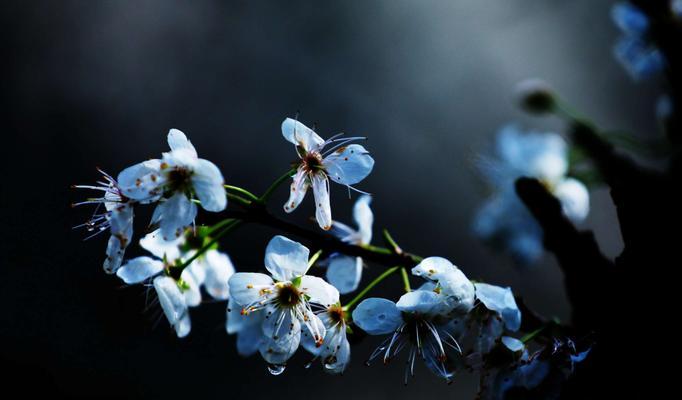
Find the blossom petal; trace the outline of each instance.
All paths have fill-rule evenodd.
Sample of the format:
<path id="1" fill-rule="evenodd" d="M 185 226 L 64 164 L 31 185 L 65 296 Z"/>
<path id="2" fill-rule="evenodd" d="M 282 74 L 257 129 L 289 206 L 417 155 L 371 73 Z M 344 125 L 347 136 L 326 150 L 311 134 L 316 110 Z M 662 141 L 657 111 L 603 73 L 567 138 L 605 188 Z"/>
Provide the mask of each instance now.
<path id="1" fill-rule="evenodd" d="M 342 255 L 338 255 L 330 258 L 326 274 L 327 280 L 342 294 L 346 294 L 355 291 L 358 287 L 362 276 L 363 262 L 361 257 L 353 257 Z"/>
<path id="2" fill-rule="evenodd" d="M 191 269 L 192 265 L 198 265 L 193 263 L 184 269 L 181 274 L 180 277 L 187 287 L 182 290 L 183 295 L 185 298 L 185 302 L 188 307 L 195 307 L 201 304 L 202 299 L 200 287 L 204 276 L 197 276 L 192 272 L 197 270 L 197 268 Z"/>
<path id="3" fill-rule="evenodd" d="M 281 127 L 282 129 L 282 133 L 285 139 L 294 144 L 303 148 L 307 152 L 313 150 L 317 150 L 324 144 L 324 140 L 311 129 L 307 127 L 299 121 L 290 118 L 286 118 L 283 122 Z"/>
<path id="4" fill-rule="evenodd" d="M 304 275 L 308 268 L 309 249 L 297 242 L 291 240 L 281 235 L 277 235 L 271 239 L 267 246 L 264 263 L 267 269 L 275 280 L 282 281 L 289 281 L 298 276 Z"/>
<path id="5" fill-rule="evenodd" d="M 236 344 L 238 354 L 243 357 L 247 357 L 256 353 L 263 342 L 264 339 L 260 325 L 253 324 L 238 332 Z"/>
<path id="6" fill-rule="evenodd" d="M 585 185 L 581 182 L 572 178 L 567 178 L 557 185 L 552 194 L 561 202 L 564 214 L 573 222 L 580 222 L 584 220 L 589 213 L 589 193 Z"/>
<path id="7" fill-rule="evenodd" d="M 154 279 L 153 284 L 158 296 L 160 304 L 170 324 L 175 328 L 177 336 L 181 338 L 187 336 L 191 329 L 191 323 L 189 317 L 188 309 L 183 295 L 180 291 L 175 280 L 170 277 L 162 276 Z"/>
<path id="8" fill-rule="evenodd" d="M 352 314 L 353 322 L 364 331 L 371 335 L 381 335 L 391 333 L 398 329 L 403 322 L 402 316 L 395 303 L 389 300 L 381 298 L 369 298 L 362 301 L 355 309 Z"/>
<path id="9" fill-rule="evenodd" d="M 363 146 L 356 144 L 352 144 L 341 148 L 326 157 L 323 162 L 327 172 L 332 180 L 343 185 L 353 185 L 365 179 L 372 171 L 374 164 L 374 160 Z"/>
<path id="10" fill-rule="evenodd" d="M 456 267 L 447 259 L 440 257 L 429 257 L 422 260 L 417 266 L 413 267 L 411 271 L 413 275 L 422 277 L 422 278 L 430 280 L 437 280 L 446 273 L 453 271 Z"/>
<path id="11" fill-rule="evenodd" d="M 117 276 L 127 284 L 134 284 L 142 282 L 162 272 L 164 268 L 163 262 L 146 256 L 138 257 L 130 260 L 116 271 Z"/>
<path id="12" fill-rule="evenodd" d="M 483 283 L 475 283 L 476 293 L 476 297 L 489 310 L 499 313 L 502 318 L 507 329 L 511 331 L 516 331 L 520 328 L 521 320 L 521 313 L 516 303 L 511 289 Z"/>
<path id="13" fill-rule="evenodd" d="M 309 302 L 318 304 L 327 308 L 335 304 L 339 303 L 339 290 L 325 281 L 321 278 L 309 275 L 304 275 L 301 279 L 300 289 L 308 296 L 310 297 Z"/>
<path id="14" fill-rule="evenodd" d="M 203 284 L 207 293 L 215 299 L 224 300 L 228 299 L 229 295 L 229 286 L 228 284 L 229 278 L 236 272 L 229 256 L 216 250 L 210 250 L 204 254 L 205 278 Z"/>
<path id="15" fill-rule="evenodd" d="M 372 228 L 374 220 L 374 216 L 370 206 L 372 199 L 370 195 L 361 195 L 355 203 L 353 210 L 353 215 L 359 231 L 361 244 L 370 244 L 372 237 Z"/>
<path id="16" fill-rule="evenodd" d="M 259 300 L 263 296 L 260 290 L 269 288 L 273 285 L 273 281 L 270 276 L 260 273 L 234 273 L 229 279 L 228 283 L 231 296 L 237 303 L 243 306 L 246 306 Z"/>
<path id="17" fill-rule="evenodd" d="M 290 187 L 290 196 L 286 203 L 285 203 L 283 207 L 285 212 L 290 213 L 295 210 L 304 198 L 307 191 L 309 185 L 306 172 L 301 166 L 293 177 Z"/>
<path id="18" fill-rule="evenodd" d="M 178 192 L 168 199 L 157 206 L 152 217 L 152 223 L 159 223 L 160 230 L 164 240 L 171 240 L 180 237 L 185 229 L 193 224 L 197 213 L 197 206 L 192 202 L 182 193 Z"/>
<path id="19" fill-rule="evenodd" d="M 241 311 L 243 306 L 238 303 L 231 297 L 228 301 L 228 305 L 226 311 L 226 332 L 229 334 L 237 333 L 248 329 L 252 326 L 256 326 L 258 330 L 258 334 L 262 336 L 262 324 L 264 313 L 263 311 L 257 311 L 250 314 L 242 314 Z"/>
<path id="20" fill-rule="evenodd" d="M 203 159 L 199 159 L 196 164 L 192 178 L 192 182 L 195 192 L 201 203 L 202 208 L 211 212 L 219 212 L 224 210 L 227 205 L 227 197 L 224 186 L 224 180 L 220 171 L 216 165 L 209 161 Z"/>
<path id="21" fill-rule="evenodd" d="M 339 343 L 336 352 L 332 355 L 328 356 L 323 359 L 323 365 L 326 372 L 333 374 L 339 374 L 343 372 L 346 368 L 350 362 L 350 355 L 351 351 L 349 342 L 344 333 L 343 338 Z"/>
<path id="22" fill-rule="evenodd" d="M 316 206 L 316 219 L 320 227 L 324 230 L 330 230 L 332 223 L 329 190 L 329 182 L 326 176 L 320 174 L 316 174 L 311 177 Z"/>
<path id="23" fill-rule="evenodd" d="M 415 313 L 429 315 L 435 314 L 434 310 L 436 310 L 441 306 L 442 298 L 437 293 L 430 291 L 415 290 L 402 295 L 396 305 L 397 309 L 402 312 Z"/>
<path id="24" fill-rule="evenodd" d="M 525 347 L 524 343 L 520 340 L 512 337 L 507 336 L 503 336 L 501 339 L 502 344 L 508 349 L 513 352 L 519 352 L 524 351 Z"/>
<path id="25" fill-rule="evenodd" d="M 184 235 L 169 241 L 163 239 L 162 235 L 160 230 L 156 230 L 144 236 L 139 242 L 140 246 L 161 260 L 165 258 L 170 261 L 177 260 L 180 256 L 180 247 L 185 241 Z"/>
<path id="26" fill-rule="evenodd" d="M 194 157 L 197 157 L 197 153 L 194 147 L 183 132 L 177 129 L 170 129 L 167 139 L 169 146 L 172 151 L 176 151 L 182 149 L 188 151 L 194 155 Z"/>
<path id="27" fill-rule="evenodd" d="M 497 137 L 497 150 L 500 157 L 508 167 L 512 168 L 515 176 L 526 175 L 550 182 L 555 182 L 566 174 L 568 167 L 568 147 L 565 141 L 560 135 L 553 133 L 523 132 L 515 125 L 507 125 L 501 129 Z"/>
<path id="28" fill-rule="evenodd" d="M 118 176 L 118 185 L 123 194 L 127 197 L 143 203 L 147 203 L 157 201 L 163 193 L 162 188 L 165 179 L 161 171 L 161 160 L 155 159 L 151 159 L 134 165 L 123 170 Z"/>
<path id="29" fill-rule="evenodd" d="M 112 274 L 120 267 L 126 249 L 130 243 L 133 235 L 133 219 L 134 217 L 132 205 L 125 203 L 123 204 L 117 204 L 110 210 L 109 219 L 111 235 L 107 245 L 106 256 L 103 266 L 105 272 Z"/>

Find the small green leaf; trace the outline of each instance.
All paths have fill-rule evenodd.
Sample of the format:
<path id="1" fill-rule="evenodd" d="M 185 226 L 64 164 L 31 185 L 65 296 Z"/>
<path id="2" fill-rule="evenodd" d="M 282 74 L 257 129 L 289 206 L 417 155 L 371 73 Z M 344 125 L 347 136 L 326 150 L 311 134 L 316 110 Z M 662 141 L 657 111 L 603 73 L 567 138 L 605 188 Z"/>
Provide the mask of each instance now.
<path id="1" fill-rule="evenodd" d="M 292 281 L 293 286 L 295 287 L 299 287 L 301 283 L 302 279 L 302 276 L 297 276 L 299 277 L 295 277 Z"/>

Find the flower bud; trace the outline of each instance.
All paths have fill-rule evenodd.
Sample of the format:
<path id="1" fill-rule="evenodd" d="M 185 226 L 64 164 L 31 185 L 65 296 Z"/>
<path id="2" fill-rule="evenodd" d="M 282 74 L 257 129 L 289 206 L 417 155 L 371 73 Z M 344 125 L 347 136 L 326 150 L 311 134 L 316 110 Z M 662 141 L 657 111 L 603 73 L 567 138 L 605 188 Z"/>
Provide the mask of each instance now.
<path id="1" fill-rule="evenodd" d="M 544 81 L 537 79 L 530 79 L 520 82 L 516 87 L 516 96 L 523 110 L 531 113 L 542 114 L 552 112 L 556 107 L 556 101 L 553 89 Z"/>

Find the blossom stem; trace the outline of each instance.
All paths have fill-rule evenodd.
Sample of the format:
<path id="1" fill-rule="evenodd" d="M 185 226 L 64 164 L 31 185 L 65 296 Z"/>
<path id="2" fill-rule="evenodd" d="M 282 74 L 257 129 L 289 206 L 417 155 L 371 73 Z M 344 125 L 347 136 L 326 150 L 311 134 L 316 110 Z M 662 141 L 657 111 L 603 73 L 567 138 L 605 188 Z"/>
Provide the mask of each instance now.
<path id="1" fill-rule="evenodd" d="M 228 200 L 229 199 L 235 201 L 242 205 L 246 205 L 247 206 L 251 204 L 251 200 L 246 199 L 238 195 L 230 193 L 227 193 Z"/>
<path id="2" fill-rule="evenodd" d="M 399 245 L 397 243 L 392 237 L 388 231 L 387 229 L 383 229 L 382 233 L 385 240 L 396 254 L 402 254 L 403 252 Z"/>
<path id="3" fill-rule="evenodd" d="M 229 224 L 235 221 L 235 219 L 231 218 L 227 218 L 223 220 L 210 227 L 206 232 L 206 236 L 210 236 L 215 232 L 221 229 L 228 224 Z"/>
<path id="4" fill-rule="evenodd" d="M 240 226 L 244 221 L 233 219 L 228 219 L 218 224 L 220 224 L 226 221 L 231 221 L 226 223 L 222 230 L 215 235 L 208 243 L 203 246 L 191 257 L 184 262 L 180 267 L 181 269 L 185 268 L 202 255 L 214 245 L 218 242 L 218 240 L 228 233 Z"/>
<path id="5" fill-rule="evenodd" d="M 296 168 L 292 168 L 281 176 L 271 184 L 263 194 L 258 200 L 259 202 L 264 204 L 267 202 L 274 192 L 282 183 L 291 178 L 292 175 L 296 172 Z"/>
<path id="6" fill-rule="evenodd" d="M 227 190 L 233 191 L 239 193 L 243 195 L 248 199 L 254 201 L 258 201 L 259 199 L 258 197 L 249 191 L 240 187 L 225 184 L 224 187 Z"/>
<path id="7" fill-rule="evenodd" d="M 357 295 L 343 307 L 344 311 L 348 311 L 357 303 L 374 287 L 386 278 L 402 267 L 399 266 L 395 266 L 386 270 L 380 275 L 372 281 Z"/>
<path id="8" fill-rule="evenodd" d="M 406 293 L 408 293 L 412 291 L 411 287 L 408 274 L 407 275 L 407 270 L 403 265 L 401 268 L 401 274 L 404 285 L 404 289 Z"/>
<path id="9" fill-rule="evenodd" d="M 314 264 L 319 258 L 323 252 L 323 250 L 319 250 L 311 257 L 308 263 L 309 268 L 313 266 Z"/>

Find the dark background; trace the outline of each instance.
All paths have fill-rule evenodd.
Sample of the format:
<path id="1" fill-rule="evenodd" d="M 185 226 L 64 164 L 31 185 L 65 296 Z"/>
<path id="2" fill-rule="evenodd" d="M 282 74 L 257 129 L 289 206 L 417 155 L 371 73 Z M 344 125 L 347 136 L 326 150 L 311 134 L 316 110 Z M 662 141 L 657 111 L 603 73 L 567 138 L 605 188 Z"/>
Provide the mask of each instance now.
<path id="1" fill-rule="evenodd" d="M 2 179 L 0 189 L 0 359 L 9 372 L 0 375 L 5 386 L 73 395 L 152 396 L 190 394 L 264 398 L 278 392 L 284 397 L 391 398 L 424 395 L 473 397 L 477 380 L 464 374 L 448 387 L 421 367 L 408 387 L 402 387 L 402 365 L 364 367 L 362 363 L 377 341 L 371 339 L 354 349 L 352 364 L 343 377 L 325 375 L 317 364 L 308 371 L 301 366 L 310 358 L 300 351 L 282 376 L 270 377 L 261 358 L 240 359 L 223 328 L 225 303 L 212 303 L 192 310 L 193 334 L 178 341 L 164 319 L 157 323 L 158 307 L 146 311 L 143 288 L 127 288 L 101 269 L 106 236 L 82 242 L 85 233 L 70 229 L 88 218 L 91 209 L 70 209 L 69 204 L 90 195 L 69 190 L 69 184 L 95 182 L 96 165 L 113 174 L 127 166 L 165 151 L 168 128 L 185 130 L 202 157 L 216 162 L 229 182 L 259 192 L 284 171 L 295 156 L 280 134 L 280 122 L 299 111 L 302 122 L 316 125 L 324 138 L 340 131 L 369 137 L 367 144 L 377 162 L 373 174 L 358 187 L 375 195 L 376 228 L 388 226 L 402 246 L 418 254 L 446 256 L 473 278 L 510 286 L 543 314 L 567 319 L 569 312 L 558 267 L 549 255 L 533 270 L 515 270 L 508 259 L 494 254 L 470 234 L 470 218 L 487 193 L 471 165 L 477 153 L 488 151 L 498 126 L 513 121 L 544 129 L 560 129 L 558 121 L 527 118 L 513 106 L 512 87 L 522 78 L 541 77 L 552 83 L 567 101 L 588 114 L 601 126 L 655 136 L 654 104 L 657 83 L 634 84 L 610 55 L 617 33 L 609 18 L 610 1 L 504 0 L 412 1 L 331 1 L 322 8 L 314 2 L 124 1 L 5 1 L 0 4 L 2 37 Z M 222 242 L 239 270 L 261 270 L 264 245 L 275 232 L 249 225 Z M 591 199 L 593 211 L 584 226 L 594 229 L 606 254 L 613 257 L 621 248 L 616 219 L 606 191 L 597 189 Z M 348 220 L 353 202 L 341 186 L 333 187 L 334 218 Z M 308 225 L 313 203 L 307 200 L 292 218 Z M 397 296 L 401 283 L 389 280 L 382 295 Z M 285 188 L 275 195 L 271 209 L 278 212 L 287 195 Z M 151 212 L 137 212 L 137 235 L 142 231 Z M 364 277 L 375 276 L 382 267 L 372 266 Z"/>

